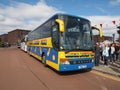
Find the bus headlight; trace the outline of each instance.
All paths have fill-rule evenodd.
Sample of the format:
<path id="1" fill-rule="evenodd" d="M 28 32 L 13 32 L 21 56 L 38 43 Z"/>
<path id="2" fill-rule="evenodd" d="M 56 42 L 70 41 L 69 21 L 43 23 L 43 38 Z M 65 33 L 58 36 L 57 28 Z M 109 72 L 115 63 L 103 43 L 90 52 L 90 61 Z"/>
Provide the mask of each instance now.
<path id="1" fill-rule="evenodd" d="M 94 59 L 92 59 L 92 62 L 94 62 Z"/>
<path id="2" fill-rule="evenodd" d="M 63 64 L 69 64 L 71 63 L 67 60 L 69 59 L 60 59 L 60 63 Z"/>

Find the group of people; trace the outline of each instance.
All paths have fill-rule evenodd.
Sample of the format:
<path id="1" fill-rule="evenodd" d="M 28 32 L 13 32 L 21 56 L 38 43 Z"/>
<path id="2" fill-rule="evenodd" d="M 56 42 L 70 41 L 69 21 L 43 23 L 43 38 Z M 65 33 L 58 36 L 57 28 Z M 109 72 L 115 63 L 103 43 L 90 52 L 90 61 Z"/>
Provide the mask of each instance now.
<path id="1" fill-rule="evenodd" d="M 118 43 L 114 43 L 110 44 L 106 42 L 105 44 L 104 42 L 100 44 L 99 42 L 96 42 L 96 44 L 94 48 L 95 56 L 95 66 L 99 66 L 100 62 L 101 59 L 104 63 L 105 68 L 106 67 L 110 64 L 109 63 L 113 64 L 118 61 L 119 61 L 120 57 L 120 44 Z"/>

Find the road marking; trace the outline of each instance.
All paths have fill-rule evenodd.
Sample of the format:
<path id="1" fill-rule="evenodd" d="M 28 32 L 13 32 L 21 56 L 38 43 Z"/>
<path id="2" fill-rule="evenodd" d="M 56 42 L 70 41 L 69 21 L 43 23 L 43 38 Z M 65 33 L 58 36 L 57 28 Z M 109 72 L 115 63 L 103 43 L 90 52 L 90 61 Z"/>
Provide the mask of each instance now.
<path id="1" fill-rule="evenodd" d="M 103 89 L 101 90 L 109 90 L 104 86 L 100 87 Z"/>
<path id="2" fill-rule="evenodd" d="M 120 78 L 106 74 L 96 71 L 90 71 L 90 72 L 104 77 L 107 78 L 117 81 L 119 81 L 120 83 Z"/>

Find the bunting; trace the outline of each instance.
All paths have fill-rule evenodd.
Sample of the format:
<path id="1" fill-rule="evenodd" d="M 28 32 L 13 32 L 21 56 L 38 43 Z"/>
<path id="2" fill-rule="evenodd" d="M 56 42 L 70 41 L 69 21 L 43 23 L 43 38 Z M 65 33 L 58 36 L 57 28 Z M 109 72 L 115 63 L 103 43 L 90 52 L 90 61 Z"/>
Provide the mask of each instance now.
<path id="1" fill-rule="evenodd" d="M 115 19 L 114 21 L 112 21 L 115 26 L 116 22 Z"/>
<path id="2" fill-rule="evenodd" d="M 101 29 L 102 28 L 102 24 L 100 24 Z"/>
<path id="3" fill-rule="evenodd" d="M 116 25 L 116 21 L 114 20 L 111 22 L 115 25 Z M 102 29 L 103 24 L 101 22 L 100 26 Z M 106 28 L 108 26 L 106 23 Z"/>

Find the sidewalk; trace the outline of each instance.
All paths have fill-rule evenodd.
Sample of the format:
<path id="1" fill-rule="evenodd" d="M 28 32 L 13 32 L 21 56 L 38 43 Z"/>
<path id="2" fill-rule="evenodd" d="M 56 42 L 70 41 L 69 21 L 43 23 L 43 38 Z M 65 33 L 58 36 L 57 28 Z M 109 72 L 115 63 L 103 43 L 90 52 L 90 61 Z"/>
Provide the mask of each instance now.
<path id="1" fill-rule="evenodd" d="M 108 74 L 115 76 L 120 77 L 120 61 L 116 62 L 113 64 L 109 64 L 108 68 L 107 66 L 106 68 L 103 64 L 103 61 L 101 61 L 99 66 L 97 66 L 93 67 L 93 70 L 98 71 L 103 73 Z"/>

